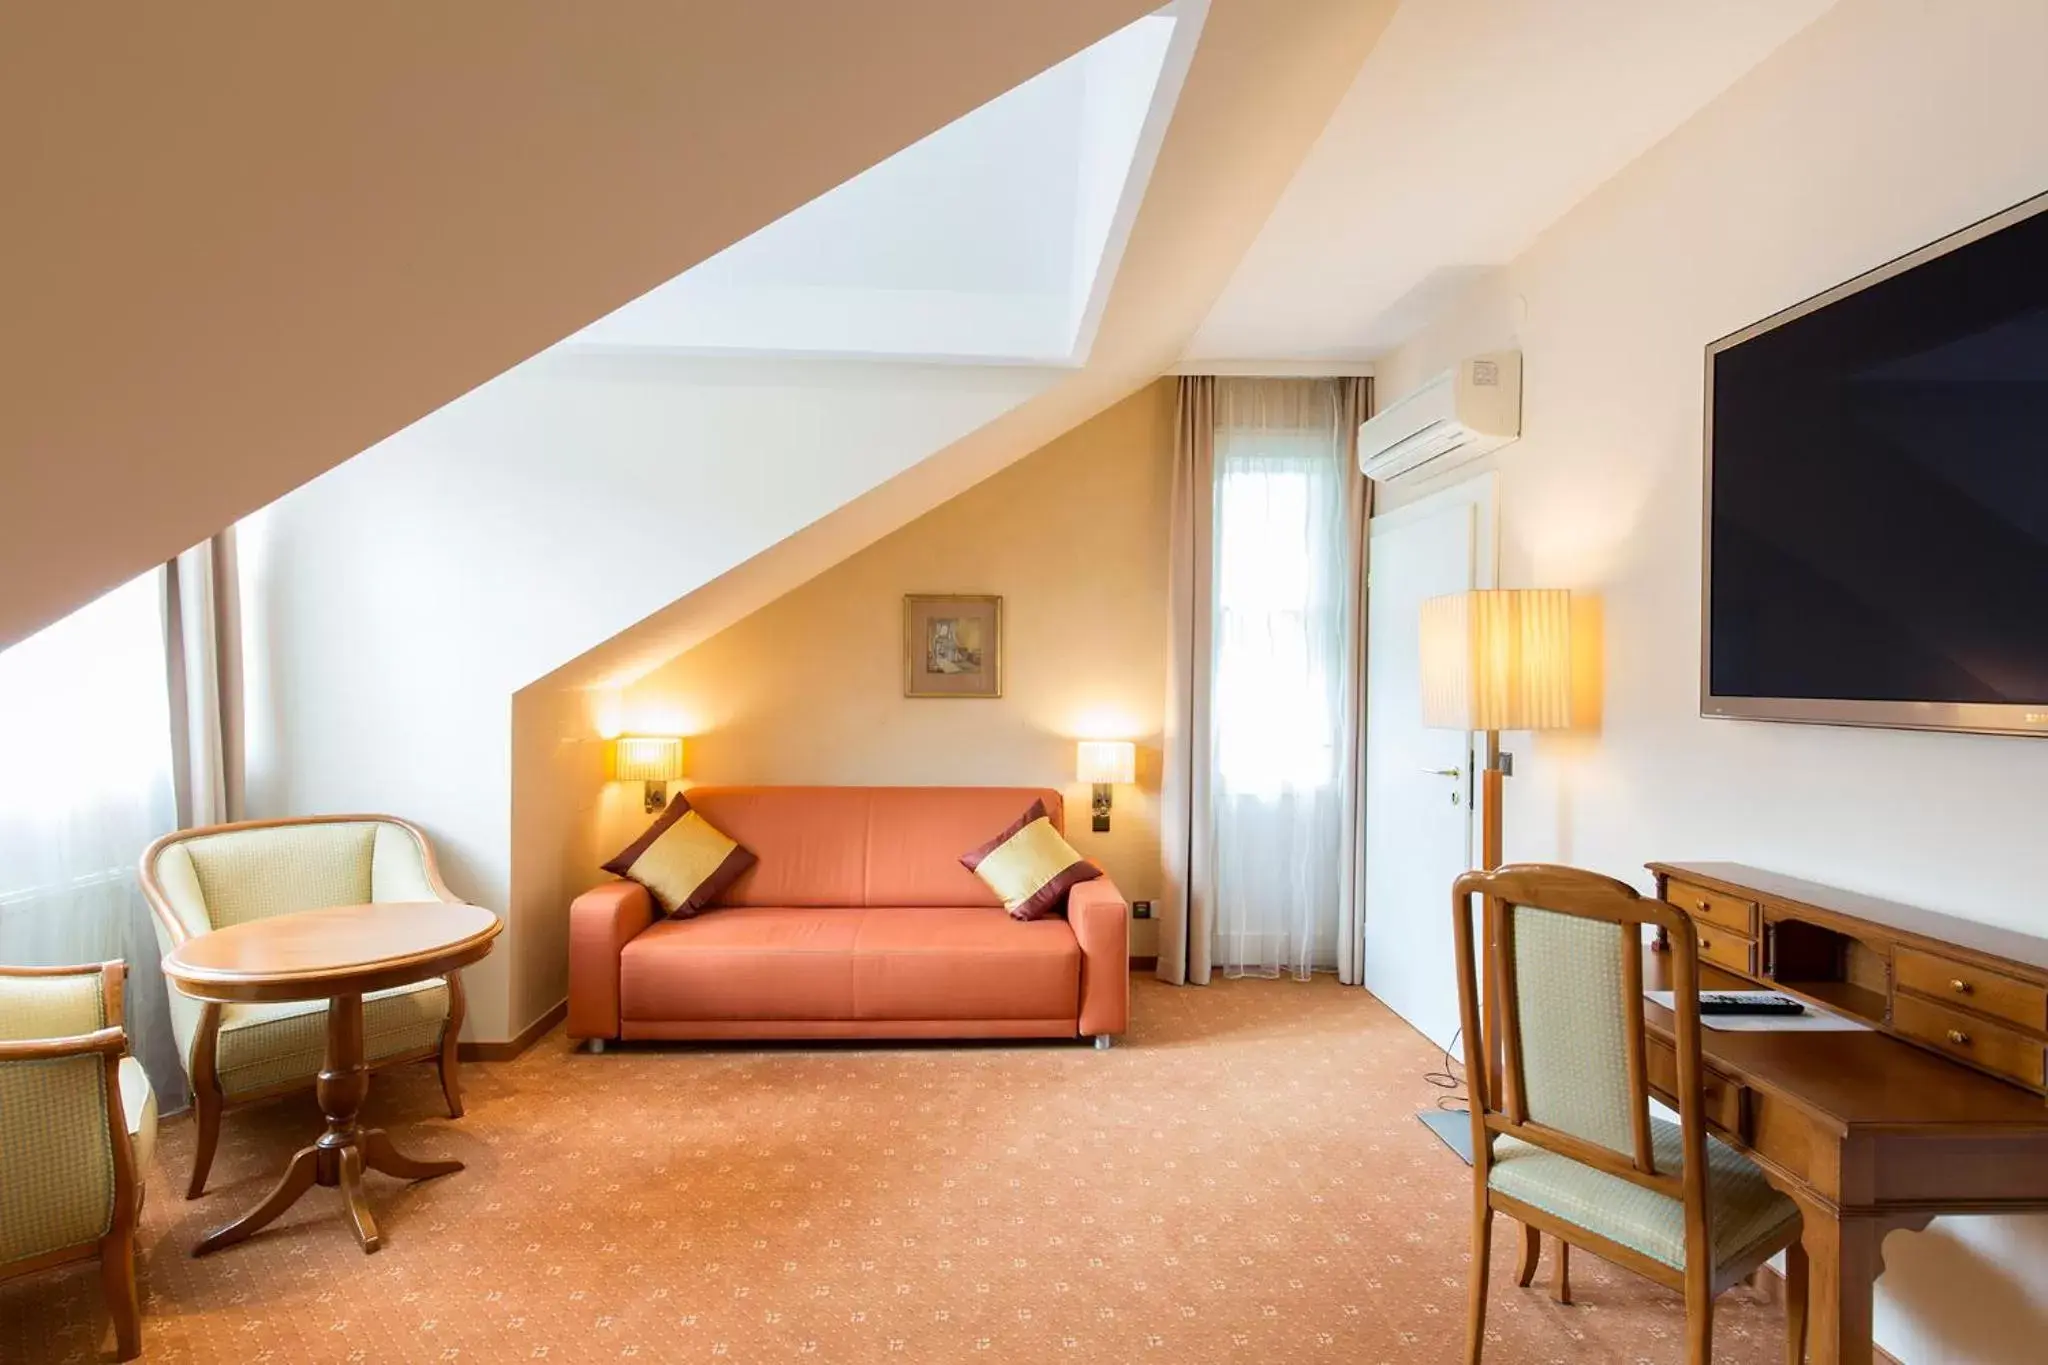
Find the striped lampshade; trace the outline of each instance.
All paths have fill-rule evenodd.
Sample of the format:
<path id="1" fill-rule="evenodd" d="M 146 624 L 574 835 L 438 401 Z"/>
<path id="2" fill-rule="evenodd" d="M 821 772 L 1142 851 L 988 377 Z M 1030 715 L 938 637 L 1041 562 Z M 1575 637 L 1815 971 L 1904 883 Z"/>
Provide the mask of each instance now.
<path id="1" fill-rule="evenodd" d="M 683 739 L 672 736 L 621 736 L 614 741 L 613 775 L 616 780 L 631 781 L 665 782 L 681 778 L 683 774 Z"/>
<path id="2" fill-rule="evenodd" d="M 1131 784 L 1135 782 L 1135 744 L 1128 741 L 1079 741 L 1077 748 L 1077 781 L 1098 784 Z"/>
<path id="3" fill-rule="evenodd" d="M 1558 729 L 1570 727 L 1572 682 L 1570 592 L 1562 589 L 1505 589 L 1476 591 L 1429 599 L 1421 608 L 1421 676 L 1425 726 L 1476 731 Z"/>

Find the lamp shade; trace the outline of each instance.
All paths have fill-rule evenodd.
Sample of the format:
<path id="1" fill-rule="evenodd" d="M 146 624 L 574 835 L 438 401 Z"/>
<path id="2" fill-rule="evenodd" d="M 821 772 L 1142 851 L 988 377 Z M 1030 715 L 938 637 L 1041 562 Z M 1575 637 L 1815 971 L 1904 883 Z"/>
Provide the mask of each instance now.
<path id="1" fill-rule="evenodd" d="M 1426 600 L 1421 608 L 1421 680 L 1425 726 L 1476 731 L 1560 729 L 1571 725 L 1572 660 L 1569 591 L 1560 589 L 1506 589 L 1468 592 Z"/>
<path id="2" fill-rule="evenodd" d="M 683 776 L 683 740 L 678 736 L 622 736 L 614 741 L 613 775 L 616 780 L 662 782 L 678 779 Z"/>
<path id="3" fill-rule="evenodd" d="M 1080 741 L 1077 747 L 1077 781 L 1094 784 L 1135 783 L 1135 744 L 1128 741 Z"/>

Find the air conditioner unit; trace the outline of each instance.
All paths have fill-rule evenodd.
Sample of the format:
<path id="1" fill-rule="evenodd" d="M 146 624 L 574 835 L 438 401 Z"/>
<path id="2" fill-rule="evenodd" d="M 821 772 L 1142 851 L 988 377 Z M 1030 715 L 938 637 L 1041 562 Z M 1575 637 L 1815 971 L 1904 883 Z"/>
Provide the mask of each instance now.
<path id="1" fill-rule="evenodd" d="M 1383 483 L 1409 475 L 1437 474 L 1494 450 L 1518 438 L 1520 429 L 1522 363 L 1518 350 L 1476 356 L 1435 377 L 1359 426 L 1358 453 L 1362 473 Z"/>

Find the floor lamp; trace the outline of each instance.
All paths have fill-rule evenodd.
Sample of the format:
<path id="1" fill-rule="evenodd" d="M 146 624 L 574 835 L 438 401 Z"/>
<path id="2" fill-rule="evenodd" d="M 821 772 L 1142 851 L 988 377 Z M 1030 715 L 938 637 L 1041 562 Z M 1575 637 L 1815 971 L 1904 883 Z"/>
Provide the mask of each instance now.
<path id="1" fill-rule="evenodd" d="M 1497 589 L 1466 592 L 1426 600 L 1421 607 L 1420 673 L 1425 726 L 1483 733 L 1481 868 L 1490 870 L 1502 865 L 1503 779 L 1512 773 L 1512 757 L 1500 751 L 1499 732 L 1567 728 L 1571 723 L 1572 662 L 1570 592 L 1559 589 Z M 1501 1097 L 1504 1067 L 1500 1048 L 1499 997 L 1491 933 L 1482 933 L 1488 1094 Z M 1557 1285 L 1560 1301 L 1569 1301 L 1568 1248 L 1560 1241 Z M 1489 927 L 1495 918 L 1489 901 L 1484 922 Z"/>
<path id="2" fill-rule="evenodd" d="M 1568 589 L 1491 589 L 1432 598 L 1423 603 L 1420 616 L 1421 691 L 1425 726 L 1484 733 L 1485 759 L 1481 775 L 1481 868 L 1490 870 L 1502 864 L 1503 780 L 1512 770 L 1512 758 L 1500 751 L 1499 732 L 1567 728 L 1571 722 L 1571 603 Z M 1487 1031 L 1498 1041 L 1490 943 L 1485 964 Z M 1489 1078 L 1498 1094 L 1499 1064 L 1497 1055 L 1490 1061 Z"/>

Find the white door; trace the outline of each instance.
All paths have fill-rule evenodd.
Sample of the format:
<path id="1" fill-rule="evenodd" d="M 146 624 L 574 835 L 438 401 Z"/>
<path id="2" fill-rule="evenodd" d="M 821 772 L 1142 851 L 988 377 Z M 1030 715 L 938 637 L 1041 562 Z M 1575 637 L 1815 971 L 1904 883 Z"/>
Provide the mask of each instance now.
<path id="1" fill-rule="evenodd" d="M 1425 599 L 1492 585 L 1492 480 L 1489 475 L 1373 519 L 1370 525 L 1366 770 L 1366 883 L 1363 969 L 1366 988 L 1437 1044 L 1449 1050 L 1459 1017 L 1449 889 L 1455 877 L 1473 865 L 1471 734 L 1423 727 L 1419 661 L 1419 612 Z"/>

